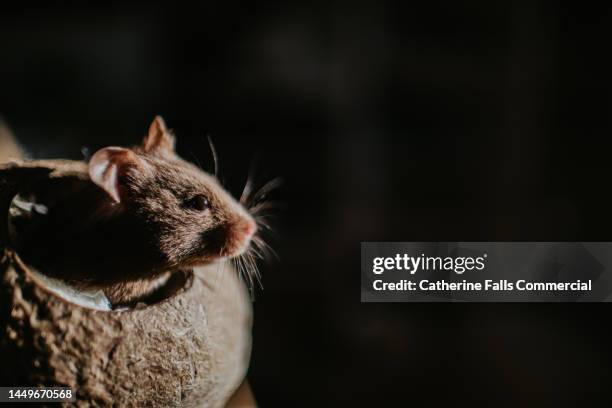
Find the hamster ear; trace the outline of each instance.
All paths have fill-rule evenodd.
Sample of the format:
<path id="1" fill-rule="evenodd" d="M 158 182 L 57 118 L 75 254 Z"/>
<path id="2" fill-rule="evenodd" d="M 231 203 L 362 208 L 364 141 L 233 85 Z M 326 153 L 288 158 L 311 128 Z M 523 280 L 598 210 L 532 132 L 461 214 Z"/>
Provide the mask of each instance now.
<path id="1" fill-rule="evenodd" d="M 89 176 L 92 181 L 108 193 L 111 198 L 117 203 L 121 202 L 123 188 L 122 183 L 122 179 L 130 168 L 134 168 L 144 164 L 140 158 L 131 150 L 119 147 L 106 147 L 96 152 L 91 158 L 89 162 Z"/>
<path id="2" fill-rule="evenodd" d="M 167 128 L 164 121 L 161 116 L 156 116 L 151 124 L 147 135 L 142 142 L 142 148 L 145 153 L 154 154 L 172 154 L 174 151 L 175 141 L 174 137 Z"/>

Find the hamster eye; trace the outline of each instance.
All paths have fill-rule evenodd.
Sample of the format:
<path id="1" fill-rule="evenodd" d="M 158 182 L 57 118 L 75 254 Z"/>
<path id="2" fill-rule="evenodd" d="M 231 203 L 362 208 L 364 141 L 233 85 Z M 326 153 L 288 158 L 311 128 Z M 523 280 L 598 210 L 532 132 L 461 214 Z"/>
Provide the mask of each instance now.
<path id="1" fill-rule="evenodd" d="M 209 209 L 210 207 L 210 203 L 208 199 L 203 195 L 197 195 L 186 201 L 186 207 L 199 211 L 203 211 Z"/>

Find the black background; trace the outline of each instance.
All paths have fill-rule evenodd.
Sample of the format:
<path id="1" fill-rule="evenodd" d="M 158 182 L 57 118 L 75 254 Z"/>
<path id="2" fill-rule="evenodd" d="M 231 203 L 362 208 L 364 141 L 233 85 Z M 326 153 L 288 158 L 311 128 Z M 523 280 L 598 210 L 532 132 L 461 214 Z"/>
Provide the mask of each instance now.
<path id="1" fill-rule="evenodd" d="M 129 3 L 81 6 L 3 7 L 0 16 L 0 111 L 32 156 L 79 158 L 81 146 L 94 150 L 105 145 L 138 143 L 155 114 L 161 114 L 178 135 L 178 151 L 186 158 L 213 168 L 205 137 L 209 133 L 217 146 L 226 187 L 239 195 L 253 157 L 260 154 L 260 181 L 280 175 L 286 183 L 276 198 L 286 204 L 277 224 L 279 238 L 272 242 L 282 260 L 262 266 L 264 288 L 256 296 L 253 358 L 249 378 L 261 406 L 383 405 L 470 401 L 499 405 L 573 405 L 610 392 L 599 388 L 607 382 L 607 305 L 569 305 L 359 304 L 360 241 L 611 240 L 610 189 L 610 10 L 592 4 L 490 1 L 397 3 L 364 0 L 267 4 L 207 3 L 189 7 Z"/>

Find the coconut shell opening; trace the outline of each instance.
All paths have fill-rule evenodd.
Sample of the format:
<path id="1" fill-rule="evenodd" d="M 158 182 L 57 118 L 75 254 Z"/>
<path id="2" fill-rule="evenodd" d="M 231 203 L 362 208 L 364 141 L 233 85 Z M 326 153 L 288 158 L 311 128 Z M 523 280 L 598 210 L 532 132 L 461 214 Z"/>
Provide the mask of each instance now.
<path id="1" fill-rule="evenodd" d="M 167 300 L 190 288 L 193 283 L 193 270 L 182 271 L 171 274 L 165 278 L 156 289 L 135 303 L 128 305 L 123 305 L 118 308 L 114 307 L 109 301 L 102 290 L 88 290 L 78 289 L 71 286 L 60 280 L 49 277 L 21 260 L 18 256 L 15 256 L 15 262 L 19 262 L 23 271 L 32 281 L 37 286 L 62 300 L 78 306 L 106 312 L 115 311 L 128 312 L 135 309 L 141 309 Z"/>
<path id="2" fill-rule="evenodd" d="M 102 290 L 77 288 L 62 280 L 47 275 L 44 270 L 37 269 L 25 259 L 16 257 L 24 273 L 28 274 L 37 285 L 64 300 L 83 307 L 87 307 L 103 311 L 109 311 L 115 309 L 115 305 L 111 304 Z M 20 232 L 28 230 L 28 225 L 33 219 L 44 218 L 48 212 L 46 206 L 37 202 L 35 196 L 24 196 L 17 193 L 10 203 L 8 221 L 8 242 L 21 242 Z M 192 283 L 192 270 L 164 275 L 158 278 L 159 282 L 152 292 L 130 304 L 120 306 L 120 310 L 124 311 L 136 308 L 142 308 L 152 304 L 160 302 L 175 295 Z"/>

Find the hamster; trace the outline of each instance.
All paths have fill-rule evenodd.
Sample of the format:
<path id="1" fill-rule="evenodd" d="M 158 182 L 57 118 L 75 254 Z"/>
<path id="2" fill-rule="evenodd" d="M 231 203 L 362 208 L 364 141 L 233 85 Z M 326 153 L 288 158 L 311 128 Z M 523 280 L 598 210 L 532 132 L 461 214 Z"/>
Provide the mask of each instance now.
<path id="1" fill-rule="evenodd" d="M 49 276 L 62 279 L 77 287 L 103 290 L 113 305 L 134 304 L 155 289 L 161 280 L 170 273 L 223 259 L 238 257 L 247 250 L 258 229 L 255 218 L 223 188 L 215 178 L 178 156 L 175 151 L 175 138 L 168 130 L 162 118 L 158 116 L 153 121 L 141 145 L 132 148 L 106 147 L 94 153 L 88 163 L 78 162 L 76 166 L 85 182 L 58 189 L 52 199 L 41 198 L 41 204 L 48 208 L 48 213 L 32 226 L 19 242 L 18 251 L 28 263 Z"/>

